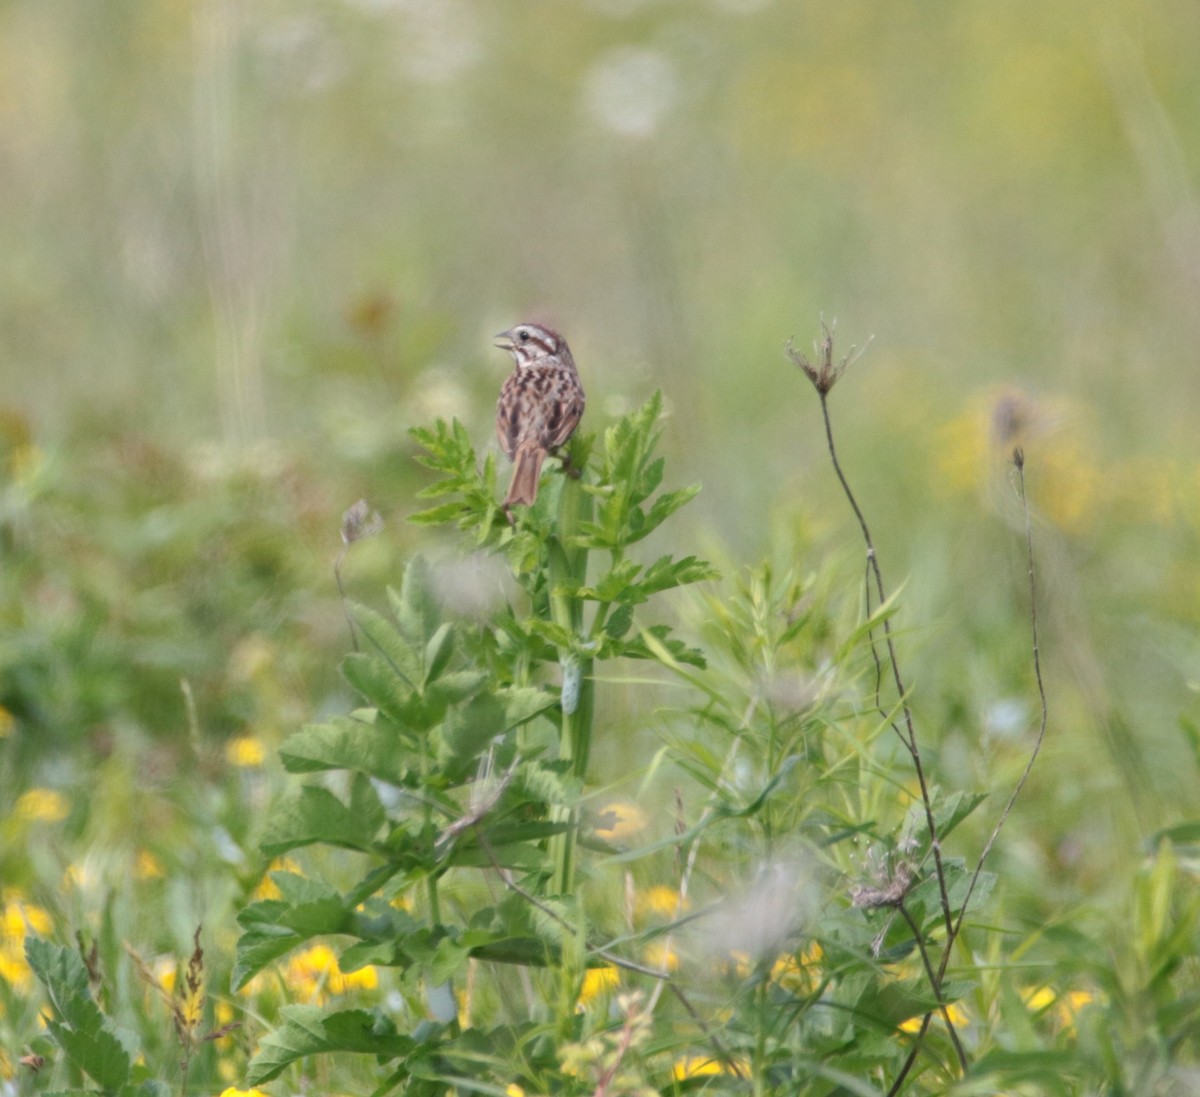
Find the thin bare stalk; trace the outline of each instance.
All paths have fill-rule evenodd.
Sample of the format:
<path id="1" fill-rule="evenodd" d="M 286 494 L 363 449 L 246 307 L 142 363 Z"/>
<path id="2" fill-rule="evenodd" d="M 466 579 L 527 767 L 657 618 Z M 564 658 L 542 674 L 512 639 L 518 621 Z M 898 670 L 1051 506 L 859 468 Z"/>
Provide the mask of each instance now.
<path id="1" fill-rule="evenodd" d="M 936 823 L 933 814 L 930 794 L 916 735 L 915 727 L 892 635 L 890 622 L 885 615 L 882 624 L 890 667 L 901 707 L 905 728 L 904 732 L 897 731 L 913 762 L 918 781 L 935 864 L 944 924 L 948 935 L 953 935 L 953 921 Z M 828 390 L 818 389 L 828 448 L 832 464 L 846 497 L 858 521 L 867 550 L 867 561 L 873 575 L 880 606 L 886 601 L 886 593 L 873 539 L 867 522 L 838 460 L 828 407 Z"/>
<path id="2" fill-rule="evenodd" d="M 967 1057 L 954 1024 L 950 1016 L 948 1006 L 943 997 L 941 986 L 941 977 L 935 973 L 919 927 L 902 900 L 897 906 L 899 912 L 911 929 L 920 954 L 925 971 L 938 1002 L 939 1010 L 945 1023 L 959 1060 L 960 1067 L 965 1072 L 968 1065 Z"/>
<path id="3" fill-rule="evenodd" d="M 1040 705 L 1039 729 L 1032 751 L 1018 780 L 980 855 L 940 965 L 939 975 L 943 974 L 947 966 L 952 944 L 961 930 L 971 897 L 981 875 L 986 860 L 1030 775 L 1043 743 L 1048 724 L 1048 704 L 1041 670 L 1037 610 L 1036 581 L 1031 522 L 1024 475 L 1024 453 L 1019 447 L 1014 450 L 1013 461 L 1017 474 L 1018 490 L 1022 505 L 1025 531 L 1029 594 L 1033 666 Z"/>

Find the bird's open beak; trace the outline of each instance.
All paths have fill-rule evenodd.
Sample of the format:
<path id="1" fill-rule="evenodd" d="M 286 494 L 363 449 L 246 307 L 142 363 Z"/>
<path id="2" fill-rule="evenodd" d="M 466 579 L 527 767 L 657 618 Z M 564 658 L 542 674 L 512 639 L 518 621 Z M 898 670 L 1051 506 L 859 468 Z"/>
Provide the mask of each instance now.
<path id="1" fill-rule="evenodd" d="M 493 338 L 501 341 L 495 342 L 496 347 L 510 352 L 514 349 L 514 345 L 510 330 L 505 332 L 497 333 Z"/>

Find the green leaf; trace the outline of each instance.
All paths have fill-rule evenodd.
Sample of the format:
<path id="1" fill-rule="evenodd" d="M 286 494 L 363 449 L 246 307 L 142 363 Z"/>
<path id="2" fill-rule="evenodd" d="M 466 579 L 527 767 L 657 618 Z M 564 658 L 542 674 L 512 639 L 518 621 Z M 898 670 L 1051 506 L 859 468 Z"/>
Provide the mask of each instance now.
<path id="1" fill-rule="evenodd" d="M 285 739 L 278 750 L 285 769 L 294 774 L 342 769 L 357 771 L 396 785 L 405 786 L 413 781 L 413 772 L 409 764 L 415 744 L 413 736 L 402 735 L 396 725 L 382 718 L 372 710 L 365 710 L 350 716 L 336 716 L 326 723 L 308 726 Z"/>
<path id="2" fill-rule="evenodd" d="M 74 951 L 33 936 L 25 940 L 26 960 L 46 991 L 55 1015 L 46 1021 L 47 1027 L 56 1042 L 75 1066 L 93 1079 L 106 1091 L 116 1091 L 128 1082 L 131 1068 L 130 1054 L 115 1034 L 109 1022 L 92 999 L 86 969 L 79 955 Z"/>
<path id="3" fill-rule="evenodd" d="M 77 1030 L 53 1020 L 47 1020 L 47 1028 L 73 1064 L 96 1081 L 105 1092 L 120 1090 L 129 1080 L 131 1064 L 129 1053 L 113 1033 L 103 1028 L 90 1033 Z"/>
<path id="4" fill-rule="evenodd" d="M 423 648 L 432 639 L 440 624 L 441 610 L 433 589 L 431 567 L 422 556 L 415 556 L 406 567 L 399 594 L 393 591 L 389 592 L 393 609 L 396 614 L 401 635 L 414 647 Z"/>
<path id="5" fill-rule="evenodd" d="M 383 808 L 366 778 L 358 774 L 353 782 L 350 806 L 345 805 L 329 790 L 316 786 L 304 786 L 298 796 L 285 801 L 276 808 L 269 820 L 261 847 L 268 856 L 274 857 L 295 848 L 320 842 L 362 851 L 372 850 L 379 831 L 385 820 Z"/>
<path id="6" fill-rule="evenodd" d="M 454 630 L 451 622 L 443 622 L 436 630 L 426 646 L 424 657 L 425 673 L 424 678 L 425 684 L 438 678 L 445 669 L 454 651 Z"/>
<path id="7" fill-rule="evenodd" d="M 313 937 L 348 932 L 353 928 L 353 915 L 342 899 L 324 885 L 289 874 L 271 874 L 281 887 L 296 897 L 297 901 L 267 900 L 252 904 L 239 914 L 238 921 L 245 931 L 238 940 L 236 960 L 231 979 L 234 990 L 240 989 L 255 975 L 277 959 Z"/>
<path id="8" fill-rule="evenodd" d="M 426 730 L 436 722 L 436 717 L 430 715 L 423 700 L 408 684 L 404 676 L 397 673 L 393 665 L 378 657 L 357 651 L 344 657 L 340 670 L 344 679 L 369 704 L 379 709 L 402 728 L 420 731 Z"/>
<path id="9" fill-rule="evenodd" d="M 404 684 L 411 693 L 417 691 L 424 679 L 422 664 L 422 650 L 428 638 L 403 636 L 383 615 L 353 602 L 349 608 L 353 619 L 363 636 L 368 648 L 376 654 Z M 390 591 L 389 595 L 395 600 L 395 593 Z"/>
<path id="10" fill-rule="evenodd" d="M 634 608 L 630 602 L 619 606 L 609 615 L 604 624 L 604 634 L 612 639 L 619 640 L 625 636 L 633 624 Z"/>
<path id="11" fill-rule="evenodd" d="M 655 500 L 648 513 L 638 513 L 636 524 L 631 522 L 631 533 L 628 543 L 633 543 L 647 537 L 672 514 L 698 495 L 702 487 L 697 484 L 662 495 Z"/>
<path id="12" fill-rule="evenodd" d="M 719 578 L 719 573 L 708 563 L 692 555 L 675 561 L 669 556 L 663 556 L 654 563 L 639 580 L 638 585 L 641 593 L 646 596 L 665 590 L 698 582 Z"/>
<path id="13" fill-rule="evenodd" d="M 394 1024 L 381 1014 L 360 1010 L 352 1010 L 326 1015 L 316 1006 L 289 1006 L 282 1010 L 283 1023 L 261 1041 L 258 1052 L 249 1064 L 247 1082 L 252 1086 L 262 1085 L 276 1078 L 292 1063 L 312 1055 L 333 1052 L 352 1052 L 375 1055 L 383 1059 L 404 1058 L 417 1047 L 413 1038 L 396 1033 Z"/>

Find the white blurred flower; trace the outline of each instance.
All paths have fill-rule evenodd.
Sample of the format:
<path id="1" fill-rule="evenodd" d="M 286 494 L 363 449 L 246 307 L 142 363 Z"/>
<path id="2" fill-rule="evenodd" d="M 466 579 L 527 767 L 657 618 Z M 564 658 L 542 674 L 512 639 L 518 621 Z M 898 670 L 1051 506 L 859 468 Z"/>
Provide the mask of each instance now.
<path id="1" fill-rule="evenodd" d="M 435 595 L 450 613 L 473 618 L 483 618 L 505 600 L 508 585 L 510 581 L 507 569 L 499 557 L 476 553 L 465 558 L 443 560 L 434 565 L 431 578 Z"/>
<path id="2" fill-rule="evenodd" d="M 769 862 L 762 866 L 755 880 L 744 894 L 730 901 L 717 912 L 705 929 L 711 949 L 718 954 L 743 952 L 755 960 L 775 953 L 788 938 L 802 928 L 812 915 L 816 901 L 811 869 L 805 861 L 794 859 Z"/>
<path id="3" fill-rule="evenodd" d="M 585 81 L 585 100 L 588 110 L 602 125 L 623 136 L 643 138 L 653 135 L 678 97 L 679 83 L 673 63 L 659 51 L 641 47 L 620 47 L 610 51 L 594 64 Z"/>

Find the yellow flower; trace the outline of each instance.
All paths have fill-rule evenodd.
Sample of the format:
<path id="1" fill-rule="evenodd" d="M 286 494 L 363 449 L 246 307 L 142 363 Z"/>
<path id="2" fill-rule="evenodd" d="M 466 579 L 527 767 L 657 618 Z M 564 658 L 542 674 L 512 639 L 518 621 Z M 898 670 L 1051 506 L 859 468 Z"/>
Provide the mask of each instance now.
<path id="1" fill-rule="evenodd" d="M 679 965 L 679 958 L 673 947 L 663 942 L 651 942 L 643 952 L 643 959 L 648 966 L 660 970 L 670 972 L 676 971 Z"/>
<path id="2" fill-rule="evenodd" d="M 221 1028 L 233 1022 L 235 1018 L 235 1012 L 232 1004 L 225 1000 L 215 1000 L 214 1007 L 214 1016 L 217 1028 Z"/>
<path id="3" fill-rule="evenodd" d="M 638 914 L 671 918 L 676 917 L 678 912 L 688 909 L 690 905 L 686 899 L 680 905 L 680 895 L 677 889 L 668 886 L 658 885 L 639 893 L 636 900 Z"/>
<path id="4" fill-rule="evenodd" d="M 136 880 L 144 880 L 162 878 L 165 874 L 164 866 L 158 857 L 150 851 L 144 849 L 137 852 L 134 868 L 134 875 Z"/>
<path id="5" fill-rule="evenodd" d="M 9 710 L 0 704 L 0 739 L 9 737 L 16 726 L 16 719 Z"/>
<path id="6" fill-rule="evenodd" d="M 686 1056 L 675 1062 L 672 1069 L 672 1080 L 680 1081 L 703 1076 L 735 1073 L 728 1064 L 707 1055 Z M 735 1065 L 743 1077 L 749 1076 L 749 1064 L 739 1061 Z"/>
<path id="7" fill-rule="evenodd" d="M 16 818 L 25 822 L 59 822 L 67 816 L 69 809 L 68 801 L 63 794 L 55 790 L 43 788 L 32 788 L 23 793 L 16 802 L 14 812 Z"/>
<path id="8" fill-rule="evenodd" d="M 265 758 L 265 748 L 260 740 L 252 736 L 240 736 L 227 741 L 225 745 L 225 757 L 227 762 L 232 765 L 244 768 L 261 766 Z"/>
<path id="9" fill-rule="evenodd" d="M 595 833 L 605 841 L 617 843 L 630 838 L 645 828 L 647 824 L 647 817 L 640 807 L 631 801 L 613 801 L 598 809 Z"/>
<path id="10" fill-rule="evenodd" d="M 1061 994 L 1047 985 L 1023 991 L 1022 996 L 1027 1008 L 1033 1013 L 1050 1016 L 1058 1028 L 1067 1033 L 1073 1033 L 1077 1016 L 1085 1007 L 1097 999 L 1092 991 L 1084 989 L 1070 990 Z"/>
<path id="11" fill-rule="evenodd" d="M 321 996 L 325 993 L 342 994 L 354 989 L 375 989 L 379 983 L 376 967 L 368 966 L 352 973 L 342 973 L 338 965 L 337 957 L 327 945 L 318 944 L 292 957 L 287 968 L 286 981 L 297 993 L 311 998 Z"/>
<path id="12" fill-rule="evenodd" d="M 48 936 L 53 928 L 53 922 L 49 914 L 41 907 L 24 901 L 21 892 L 17 889 L 5 889 L 2 896 L 3 906 L 3 915 L 0 927 L 4 941 L 17 941 L 23 946 L 24 937 L 31 932 L 41 936 Z"/>
<path id="13" fill-rule="evenodd" d="M 956 1028 L 960 1028 L 968 1023 L 969 1018 L 965 1010 L 956 1003 L 950 1003 L 947 1007 L 947 1014 Z M 901 1023 L 899 1027 L 903 1032 L 915 1033 L 920 1030 L 923 1019 L 923 1014 L 909 1018 Z M 935 1023 L 940 1014 L 940 1010 L 935 1015 Z"/>
<path id="14" fill-rule="evenodd" d="M 819 943 L 813 942 L 797 956 L 790 954 L 780 956 L 772 966 L 770 979 L 794 994 L 806 994 L 814 991 L 819 983 L 818 968 L 824 953 Z"/>
<path id="15" fill-rule="evenodd" d="M 25 959 L 24 940 L 29 935 L 48 936 L 53 927 L 51 918 L 45 910 L 35 905 L 25 903 L 17 889 L 6 889 L 3 894 L 3 905 L 0 909 L 0 978 L 17 990 L 24 991 L 30 987 L 33 980 L 32 973 Z"/>
<path id="16" fill-rule="evenodd" d="M 1057 998 L 1057 994 L 1047 985 L 1029 990 L 1023 991 L 1022 996 L 1026 1006 L 1031 1012 L 1040 1013 L 1052 1006 Z"/>
<path id="17" fill-rule="evenodd" d="M 277 872 L 286 872 L 303 877 L 303 872 L 297 863 L 287 856 L 274 858 L 264 873 L 263 877 L 257 885 L 251 895 L 252 901 L 276 900 L 281 898 L 281 893 L 278 886 L 270 875 Z"/>
<path id="18" fill-rule="evenodd" d="M 229 1087 L 221 1092 L 220 1097 L 270 1097 L 265 1092 L 256 1088 L 248 1090 L 244 1090 L 233 1087 Z"/>
<path id="19" fill-rule="evenodd" d="M 514 1083 L 510 1083 L 505 1090 L 506 1097 L 525 1097 L 525 1092 L 522 1087 Z"/>
<path id="20" fill-rule="evenodd" d="M 578 999 L 577 1006 L 582 1007 L 600 995 L 606 994 L 619 985 L 619 971 L 613 966 L 607 965 L 599 967 L 589 968 L 585 973 Z"/>

